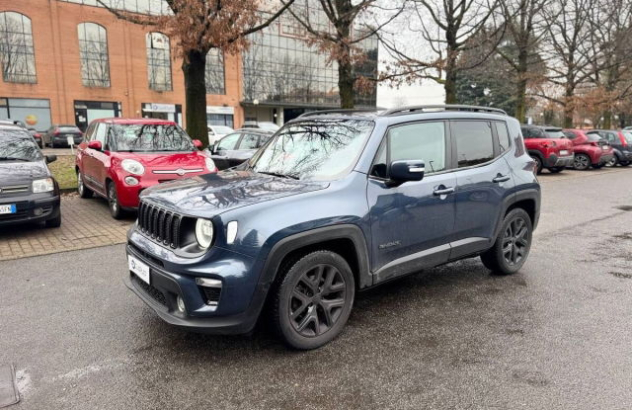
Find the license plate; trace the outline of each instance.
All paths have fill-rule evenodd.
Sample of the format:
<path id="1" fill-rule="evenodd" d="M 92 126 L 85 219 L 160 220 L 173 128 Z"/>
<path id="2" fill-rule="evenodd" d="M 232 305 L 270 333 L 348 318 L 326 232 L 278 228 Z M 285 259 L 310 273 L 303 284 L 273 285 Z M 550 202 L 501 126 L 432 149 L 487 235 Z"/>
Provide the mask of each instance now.
<path id="1" fill-rule="evenodd" d="M 602 150 L 605 151 L 609 150 L 608 149 L 608 146 L 604 146 L 606 145 L 602 146 Z"/>
<path id="2" fill-rule="evenodd" d="M 0 214 L 14 214 L 17 212 L 15 204 L 11 204 L 7 205 L 0 205 Z"/>
<path id="3" fill-rule="evenodd" d="M 129 270 L 131 271 L 142 280 L 148 284 L 150 284 L 150 270 L 149 266 L 132 256 L 128 255 L 128 260 Z"/>
<path id="4" fill-rule="evenodd" d="M 569 154 L 567 150 L 561 150 L 560 153 L 561 156 L 567 156 Z"/>

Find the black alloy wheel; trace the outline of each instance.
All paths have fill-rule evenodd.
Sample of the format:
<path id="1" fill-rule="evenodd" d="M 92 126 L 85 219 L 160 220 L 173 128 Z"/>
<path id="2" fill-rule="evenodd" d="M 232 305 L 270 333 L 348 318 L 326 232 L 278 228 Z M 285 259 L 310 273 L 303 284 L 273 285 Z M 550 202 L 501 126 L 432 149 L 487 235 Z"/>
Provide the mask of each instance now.
<path id="1" fill-rule="evenodd" d="M 493 246 L 481 255 L 481 259 L 484 265 L 494 273 L 504 275 L 515 273 L 524 265 L 529 254 L 532 241 L 532 222 L 528 213 L 523 208 L 516 208 L 509 212 L 505 217 L 500 231 Z"/>
<path id="2" fill-rule="evenodd" d="M 310 253 L 287 263 L 280 271 L 272 305 L 272 318 L 279 333 L 285 342 L 291 347 L 303 350 L 318 348 L 334 339 L 342 330 L 351 312 L 355 294 L 355 283 L 353 274 L 346 260 L 334 252 L 322 250 Z"/>

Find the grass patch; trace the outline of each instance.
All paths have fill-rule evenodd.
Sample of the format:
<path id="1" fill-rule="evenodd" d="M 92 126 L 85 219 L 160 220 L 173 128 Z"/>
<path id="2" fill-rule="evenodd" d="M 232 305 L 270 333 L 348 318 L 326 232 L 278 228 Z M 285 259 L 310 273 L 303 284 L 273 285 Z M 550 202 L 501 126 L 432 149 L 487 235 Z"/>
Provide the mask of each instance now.
<path id="1" fill-rule="evenodd" d="M 61 189 L 75 189 L 77 186 L 77 180 L 75 170 L 75 156 L 69 155 L 59 155 L 56 161 L 48 165 L 54 177 L 58 182 Z"/>

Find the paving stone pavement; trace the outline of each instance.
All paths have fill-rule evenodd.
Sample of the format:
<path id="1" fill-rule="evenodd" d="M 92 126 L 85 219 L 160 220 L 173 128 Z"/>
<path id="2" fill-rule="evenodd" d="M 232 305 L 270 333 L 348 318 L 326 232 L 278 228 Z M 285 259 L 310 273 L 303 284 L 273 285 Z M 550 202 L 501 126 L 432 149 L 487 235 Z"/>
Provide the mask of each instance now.
<path id="1" fill-rule="evenodd" d="M 61 206 L 62 218 L 62 224 L 60 228 L 47 228 L 35 225 L 19 225 L 0 228 L 0 261 L 16 259 L 40 255 L 125 243 L 127 231 L 136 218 L 133 214 L 122 220 L 116 220 L 111 217 L 105 200 L 95 198 L 91 199 L 81 199 L 75 194 L 62 196 Z"/>

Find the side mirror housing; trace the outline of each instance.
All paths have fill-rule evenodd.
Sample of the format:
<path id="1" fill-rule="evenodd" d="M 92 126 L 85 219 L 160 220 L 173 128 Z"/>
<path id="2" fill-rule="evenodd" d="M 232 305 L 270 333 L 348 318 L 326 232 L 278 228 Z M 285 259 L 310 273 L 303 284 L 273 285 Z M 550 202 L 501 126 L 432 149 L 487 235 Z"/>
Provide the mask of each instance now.
<path id="1" fill-rule="evenodd" d="M 199 149 L 203 147 L 203 145 L 201 141 L 196 139 L 195 139 L 192 141 L 194 146 Z"/>
<path id="2" fill-rule="evenodd" d="M 88 148 L 93 149 L 99 151 L 101 151 L 103 147 L 101 141 L 95 140 L 88 142 Z"/>
<path id="3" fill-rule="evenodd" d="M 390 170 L 390 179 L 395 186 L 410 181 L 419 181 L 423 179 L 425 172 L 425 164 L 423 160 L 404 160 L 402 161 L 395 161 L 391 163 Z"/>
<path id="4" fill-rule="evenodd" d="M 45 159 L 47 164 L 54 162 L 57 160 L 57 156 L 55 155 L 48 155 L 44 157 L 46 158 Z"/>

